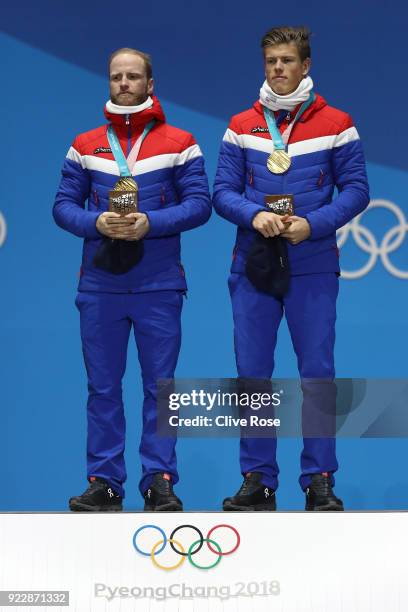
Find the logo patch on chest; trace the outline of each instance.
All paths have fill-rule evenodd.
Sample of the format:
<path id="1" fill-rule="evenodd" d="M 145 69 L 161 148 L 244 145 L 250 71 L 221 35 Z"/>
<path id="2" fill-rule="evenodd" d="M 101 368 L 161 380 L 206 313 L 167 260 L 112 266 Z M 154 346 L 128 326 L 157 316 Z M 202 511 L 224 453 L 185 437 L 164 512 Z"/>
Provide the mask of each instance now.
<path id="1" fill-rule="evenodd" d="M 93 154 L 106 153 L 112 153 L 112 152 L 111 148 L 107 147 L 97 147 L 93 152 Z"/>
<path id="2" fill-rule="evenodd" d="M 251 129 L 251 133 L 269 133 L 269 129 L 267 127 L 257 126 Z"/>

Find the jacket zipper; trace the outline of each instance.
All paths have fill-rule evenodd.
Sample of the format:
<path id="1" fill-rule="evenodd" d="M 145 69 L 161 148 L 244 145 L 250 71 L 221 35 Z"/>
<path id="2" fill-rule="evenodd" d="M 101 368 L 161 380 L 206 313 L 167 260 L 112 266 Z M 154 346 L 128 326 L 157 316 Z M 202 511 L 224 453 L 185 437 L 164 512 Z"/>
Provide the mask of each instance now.
<path id="1" fill-rule="evenodd" d="M 125 117 L 125 122 L 127 127 L 128 125 L 128 131 L 127 136 L 128 140 L 127 145 L 127 156 L 129 155 L 131 148 L 131 131 L 130 118 L 130 114 L 126 114 Z"/>
<path id="2" fill-rule="evenodd" d="M 286 194 L 286 189 L 287 175 L 290 169 L 290 168 L 283 174 L 282 178 L 283 186 L 282 184 L 282 189 L 281 193 L 284 194 Z M 285 151 L 288 152 L 288 145 L 289 147 L 288 143 L 285 147 Z"/>
<path id="3" fill-rule="evenodd" d="M 282 178 L 283 180 L 282 193 L 284 194 L 286 193 L 286 189 L 287 175 L 290 169 L 290 168 L 283 174 Z M 288 142 L 285 146 L 285 152 L 288 153 L 289 144 L 289 140 Z"/>

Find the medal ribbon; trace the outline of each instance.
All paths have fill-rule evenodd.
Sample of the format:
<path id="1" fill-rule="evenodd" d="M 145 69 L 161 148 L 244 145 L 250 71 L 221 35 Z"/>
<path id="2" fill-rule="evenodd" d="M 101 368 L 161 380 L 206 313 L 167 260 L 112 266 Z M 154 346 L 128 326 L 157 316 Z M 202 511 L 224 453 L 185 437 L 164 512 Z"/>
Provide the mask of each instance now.
<path id="1" fill-rule="evenodd" d="M 273 111 L 264 106 L 263 107 L 264 115 L 275 150 L 281 150 L 285 151 L 286 145 L 288 142 L 293 128 L 295 124 L 300 118 L 306 110 L 315 100 L 315 94 L 311 90 L 308 100 L 305 101 L 300 108 L 291 124 L 287 127 L 283 134 L 281 134 L 279 129 L 276 124 L 274 113 Z"/>
<path id="2" fill-rule="evenodd" d="M 124 155 L 117 136 L 112 125 L 109 125 L 107 131 L 108 140 L 115 160 L 118 165 L 121 177 L 133 177 L 127 161 Z M 133 166 L 138 156 L 142 144 L 147 135 L 154 125 L 156 120 L 153 120 L 146 125 L 142 134 L 137 140 L 132 149 L 129 155 L 129 161 L 134 158 L 134 161 L 131 165 Z"/>

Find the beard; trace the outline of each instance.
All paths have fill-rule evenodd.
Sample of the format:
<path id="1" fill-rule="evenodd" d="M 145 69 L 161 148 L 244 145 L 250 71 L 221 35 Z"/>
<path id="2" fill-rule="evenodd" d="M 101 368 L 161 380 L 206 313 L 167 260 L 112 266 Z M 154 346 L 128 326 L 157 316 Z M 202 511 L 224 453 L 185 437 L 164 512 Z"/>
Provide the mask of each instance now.
<path id="1" fill-rule="evenodd" d="M 147 91 L 141 94 L 138 94 L 126 92 L 120 92 L 115 95 L 111 94 L 111 100 L 114 104 L 122 106 L 136 106 L 141 104 L 146 101 L 148 95 Z"/>

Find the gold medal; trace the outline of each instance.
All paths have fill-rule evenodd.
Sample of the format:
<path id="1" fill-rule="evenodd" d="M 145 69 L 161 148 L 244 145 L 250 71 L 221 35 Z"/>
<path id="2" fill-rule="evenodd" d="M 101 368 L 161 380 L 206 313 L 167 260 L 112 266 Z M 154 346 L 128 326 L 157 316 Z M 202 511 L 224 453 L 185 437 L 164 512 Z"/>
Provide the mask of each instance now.
<path id="1" fill-rule="evenodd" d="M 270 172 L 276 174 L 281 174 L 287 171 L 291 164 L 291 159 L 287 153 L 283 150 L 279 149 L 275 149 L 269 156 L 267 160 L 267 167 Z"/>
<path id="2" fill-rule="evenodd" d="M 132 177 L 121 177 L 114 187 L 109 193 L 109 210 L 118 213 L 123 216 L 133 212 L 137 212 L 138 208 L 138 186 Z"/>
<path id="3" fill-rule="evenodd" d="M 137 183 L 135 181 L 132 177 L 121 177 L 115 185 L 113 189 L 113 191 L 137 191 L 138 189 Z"/>

